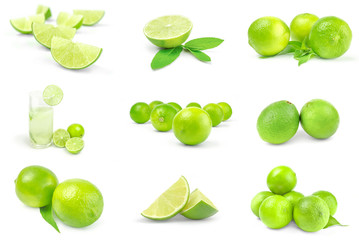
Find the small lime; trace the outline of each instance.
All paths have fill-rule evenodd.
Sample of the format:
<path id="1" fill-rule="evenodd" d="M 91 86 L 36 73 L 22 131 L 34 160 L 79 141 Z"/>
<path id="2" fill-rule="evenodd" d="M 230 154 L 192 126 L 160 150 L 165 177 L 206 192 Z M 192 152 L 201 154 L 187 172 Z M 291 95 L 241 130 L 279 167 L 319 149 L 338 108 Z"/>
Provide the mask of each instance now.
<path id="1" fill-rule="evenodd" d="M 178 112 L 182 110 L 182 107 L 178 104 L 174 102 L 168 102 L 170 103 L 166 103 L 174 107 L 177 111 Z"/>
<path id="2" fill-rule="evenodd" d="M 228 103 L 224 102 L 221 102 L 217 104 L 222 108 L 224 115 L 223 121 L 225 121 L 229 119 L 232 115 L 232 109 L 230 105 Z"/>
<path id="3" fill-rule="evenodd" d="M 133 121 L 140 124 L 145 123 L 150 119 L 151 110 L 150 106 L 146 103 L 142 102 L 138 102 L 131 107 L 130 112 L 130 116 Z"/>
<path id="4" fill-rule="evenodd" d="M 268 187 L 273 193 L 281 195 L 285 194 L 293 190 L 297 183 L 297 179 L 296 175 L 292 169 L 286 166 L 280 166 L 275 168 L 268 174 L 267 179 L 267 185 Z"/>
<path id="5" fill-rule="evenodd" d="M 65 147 L 66 143 L 71 137 L 69 133 L 69 132 L 64 129 L 57 129 L 53 134 L 53 141 L 54 145 L 58 147 L 63 148 Z"/>
<path id="6" fill-rule="evenodd" d="M 154 128 L 158 130 L 159 131 L 163 131 L 163 132 L 171 130 L 172 128 L 173 119 L 177 113 L 177 111 L 172 105 L 166 104 L 160 104 L 155 107 L 152 111 L 150 117 L 151 122 Z"/>
<path id="7" fill-rule="evenodd" d="M 58 86 L 54 85 L 50 85 L 46 87 L 43 92 L 43 99 L 45 103 L 51 106 L 53 106 L 57 105 L 62 101 L 63 97 L 63 91 Z"/>
<path id="8" fill-rule="evenodd" d="M 158 105 L 163 104 L 163 102 L 162 101 L 154 100 L 156 101 L 152 101 L 149 105 L 149 106 L 151 110 L 151 111 Z"/>
<path id="9" fill-rule="evenodd" d="M 298 41 L 302 42 L 304 39 L 308 37 L 313 25 L 319 18 L 315 15 L 307 13 L 303 13 L 296 16 L 292 21 L 290 25 L 290 29 L 292 40 Z"/>
<path id="10" fill-rule="evenodd" d="M 186 107 L 196 107 L 201 108 L 201 105 L 200 104 L 195 102 L 193 102 L 189 103 Z"/>
<path id="11" fill-rule="evenodd" d="M 295 191 L 291 191 L 283 195 L 288 201 L 290 201 L 293 207 L 299 202 L 299 200 L 303 198 L 304 196 L 303 194 Z"/>
<path id="12" fill-rule="evenodd" d="M 67 128 L 67 132 L 70 134 L 71 138 L 76 137 L 82 138 L 84 135 L 85 131 L 83 126 L 79 124 L 75 123 L 76 124 L 72 124 Z"/>
<path id="13" fill-rule="evenodd" d="M 82 150 L 84 147 L 84 142 L 82 138 L 78 137 L 73 137 L 66 141 L 66 142 L 65 146 L 68 151 L 73 154 L 77 154 L 82 151 Z"/>
<path id="14" fill-rule="evenodd" d="M 263 191 L 261 192 L 260 192 L 252 199 L 251 204 L 251 209 L 254 214 L 258 217 L 259 217 L 259 210 L 260 206 L 265 199 L 269 197 L 275 195 L 271 192 L 267 191 Z"/>
<path id="15" fill-rule="evenodd" d="M 260 206 L 259 211 L 259 216 L 262 222 L 268 227 L 274 229 L 279 229 L 284 227 L 290 223 L 292 219 L 293 213 L 293 208 L 291 204 L 287 199 L 282 196 L 278 195 L 274 195 L 269 197 L 264 200 Z"/>
<path id="16" fill-rule="evenodd" d="M 325 201 L 328 206 L 330 211 L 330 215 L 332 216 L 336 213 L 337 207 L 337 201 L 335 196 L 331 193 L 327 191 L 318 191 L 312 194 L 312 195 L 320 197 L 321 199 Z"/>
<path id="17" fill-rule="evenodd" d="M 221 108 L 218 104 L 210 103 L 206 105 L 202 108 L 210 115 L 212 122 L 212 126 L 214 127 L 218 125 L 223 121 L 224 117 L 224 113 L 222 107 Z"/>

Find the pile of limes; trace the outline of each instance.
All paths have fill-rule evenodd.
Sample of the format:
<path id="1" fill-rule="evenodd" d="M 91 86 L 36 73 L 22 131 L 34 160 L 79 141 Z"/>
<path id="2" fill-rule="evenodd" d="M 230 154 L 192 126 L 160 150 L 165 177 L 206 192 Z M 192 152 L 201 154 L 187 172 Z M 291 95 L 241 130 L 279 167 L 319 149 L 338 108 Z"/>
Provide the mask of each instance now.
<path id="1" fill-rule="evenodd" d="M 308 232 L 315 232 L 333 225 L 340 225 L 338 221 L 333 217 L 337 209 L 337 201 L 334 195 L 326 191 L 318 191 L 309 196 L 305 196 L 301 193 L 293 191 L 297 183 L 297 179 L 296 175 L 292 169 L 286 166 L 280 166 L 273 169 L 269 174 L 267 178 L 267 185 L 270 191 L 264 191 L 257 194 L 251 201 L 251 209 L 254 214 L 261 219 L 264 224 L 270 228 L 275 229 L 279 229 L 284 227 L 290 223 L 293 219 L 299 228 Z"/>

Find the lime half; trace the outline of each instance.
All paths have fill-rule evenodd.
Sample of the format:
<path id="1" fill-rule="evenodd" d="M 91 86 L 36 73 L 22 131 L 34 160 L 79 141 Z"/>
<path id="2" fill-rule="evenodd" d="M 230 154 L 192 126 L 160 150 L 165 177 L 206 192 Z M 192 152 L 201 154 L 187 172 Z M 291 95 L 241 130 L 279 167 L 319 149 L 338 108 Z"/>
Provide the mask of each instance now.
<path id="1" fill-rule="evenodd" d="M 53 106 L 57 105 L 62 101 L 63 97 L 63 91 L 58 86 L 54 85 L 50 85 L 46 87 L 43 92 L 43 99 L 45 103 L 51 106 Z"/>
<path id="2" fill-rule="evenodd" d="M 45 20 L 49 19 L 52 15 L 50 8 L 47 6 L 42 5 L 38 5 L 37 9 L 36 14 L 44 14 Z"/>
<path id="3" fill-rule="evenodd" d="M 56 21 L 58 25 L 70 27 L 78 29 L 82 26 L 83 21 L 84 17 L 81 15 L 72 15 L 68 13 L 64 12 L 60 12 L 58 16 Z"/>
<path id="4" fill-rule="evenodd" d="M 191 219 L 198 220 L 210 217 L 217 213 L 218 211 L 217 209 L 211 201 L 201 192 L 197 189 L 191 193 L 189 200 L 187 204 L 183 209 L 181 214 L 187 218 Z"/>
<path id="5" fill-rule="evenodd" d="M 63 26 L 58 26 L 56 27 L 50 24 L 37 23 L 33 23 L 32 28 L 33 34 L 35 38 L 39 43 L 48 48 L 51 48 L 51 41 L 54 36 L 61 37 L 65 39 L 72 40 L 76 32 L 76 29 L 74 28 Z"/>
<path id="6" fill-rule="evenodd" d="M 144 210 L 141 214 L 145 217 L 154 220 L 165 220 L 173 217 L 182 210 L 187 203 L 189 199 L 189 186 L 187 180 L 182 176 L 179 180 L 163 193 L 152 203 L 148 209 Z"/>
<path id="7" fill-rule="evenodd" d="M 32 23 L 43 23 L 45 22 L 45 18 L 44 14 L 38 14 L 33 16 L 20 18 L 10 20 L 10 22 L 14 29 L 21 33 L 26 34 L 31 34 L 32 32 Z"/>
<path id="8" fill-rule="evenodd" d="M 144 33 L 147 38 L 155 45 L 159 47 L 168 48 L 173 48 L 178 46 L 185 42 L 189 36 L 192 29 L 192 22 L 185 17 L 176 15 L 169 16 L 164 16 L 153 20 L 146 24 L 144 28 Z"/>
<path id="9" fill-rule="evenodd" d="M 94 25 L 100 21 L 103 17 L 105 13 L 105 11 L 101 10 L 73 10 L 73 13 L 76 15 L 81 15 L 83 16 L 83 20 L 82 24 L 86 26 L 90 26 Z"/>
<path id="10" fill-rule="evenodd" d="M 65 147 L 66 143 L 70 138 L 70 134 L 64 129 L 57 129 L 53 134 L 53 141 L 54 145 L 58 147 L 63 148 Z"/>
<path id="11" fill-rule="evenodd" d="M 71 137 L 68 141 L 67 139 L 65 146 L 68 151 L 73 154 L 77 154 L 78 153 L 82 150 L 84 146 L 84 142 L 82 138 L 76 137 L 72 138 Z"/>

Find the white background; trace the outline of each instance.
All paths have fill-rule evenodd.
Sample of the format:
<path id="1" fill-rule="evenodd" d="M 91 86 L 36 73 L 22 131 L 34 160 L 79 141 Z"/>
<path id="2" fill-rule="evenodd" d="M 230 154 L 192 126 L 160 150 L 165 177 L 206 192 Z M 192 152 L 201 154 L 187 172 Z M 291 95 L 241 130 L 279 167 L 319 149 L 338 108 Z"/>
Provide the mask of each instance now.
<path id="1" fill-rule="evenodd" d="M 1 117 L 1 166 L 0 171 L 1 195 L 0 239 L 163 239 L 264 239 L 354 239 L 358 234 L 358 178 L 357 135 L 359 131 L 358 94 L 358 44 L 359 18 L 355 1 L 304 0 L 300 1 L 221 1 L 199 0 L 93 1 L 71 0 L 53 1 L 47 0 L 37 1 L 4 1 L 0 9 L 1 74 L 0 87 Z M 348 22 L 353 32 L 352 47 L 343 57 L 333 60 L 314 59 L 299 68 L 291 55 L 261 60 L 247 42 L 247 30 L 252 21 L 260 17 L 270 15 L 279 17 L 289 25 L 293 17 L 302 12 L 313 13 L 321 17 L 331 15 L 339 16 Z M 93 182 L 103 193 L 105 205 L 102 217 L 92 226 L 82 229 L 67 227 L 59 221 L 60 235 L 42 220 L 38 210 L 24 206 L 17 198 L 14 189 L 14 180 L 22 168 L 35 164 L 44 166 L 55 172 L 60 181 L 72 178 L 82 178 Z M 318 190 L 328 190 L 336 195 L 338 202 L 336 218 L 350 227 L 334 227 L 315 233 L 306 233 L 297 228 L 294 223 L 280 230 L 270 230 L 254 216 L 250 209 L 250 201 L 257 192 L 266 190 L 266 177 L 270 170 L 279 165 L 288 165 L 297 173 L 298 181 L 296 190 L 308 195 Z M 95 64 L 87 69 L 76 71 L 64 69 L 53 60 L 49 50 L 38 44 L 32 35 L 21 35 L 10 26 L 9 19 L 34 14 L 39 3 L 51 6 L 53 16 L 49 22 L 54 23 L 58 12 L 76 9 L 105 9 L 107 14 L 97 26 L 79 28 L 74 40 L 102 47 L 104 53 Z M 171 133 L 157 133 L 150 124 L 139 125 L 132 122 L 128 114 L 131 105 L 139 101 L 149 102 L 153 100 L 174 101 L 184 106 L 193 100 L 202 104 L 225 101 L 232 105 L 233 111 L 232 119 L 214 128 L 206 143 L 194 147 L 184 146 Z M 340 128 L 331 139 L 319 141 L 310 137 L 300 128 L 294 138 L 283 145 L 275 146 L 261 141 L 256 130 L 256 120 L 262 109 L 274 101 L 289 100 L 299 109 L 312 98 L 321 98 L 329 101 L 338 109 L 341 119 Z M 151 71 L 150 62 L 157 50 L 143 35 L 142 28 L 149 20 L 166 14 L 181 14 L 191 19 L 194 25 L 190 39 L 201 37 L 219 37 L 226 41 L 216 49 L 205 51 L 213 58 L 210 64 L 201 63 L 185 51 L 172 65 L 157 71 Z M 64 90 L 64 101 L 55 108 L 55 128 L 65 128 L 76 121 L 85 127 L 85 149 L 78 155 L 70 155 L 66 150 L 53 147 L 41 150 L 32 149 L 29 145 L 28 133 L 28 93 L 33 90 L 41 90 L 50 84 L 56 84 Z M 186 176 L 192 190 L 198 188 L 212 200 L 219 210 L 218 214 L 208 220 L 192 221 L 179 216 L 166 222 L 156 222 L 145 219 L 140 214 L 161 193 L 182 175 Z"/>

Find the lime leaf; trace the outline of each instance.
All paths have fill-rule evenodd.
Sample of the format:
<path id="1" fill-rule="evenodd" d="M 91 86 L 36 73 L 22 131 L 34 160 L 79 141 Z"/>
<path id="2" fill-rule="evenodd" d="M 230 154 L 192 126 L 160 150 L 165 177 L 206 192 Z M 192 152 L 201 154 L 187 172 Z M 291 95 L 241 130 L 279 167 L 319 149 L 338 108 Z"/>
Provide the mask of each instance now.
<path id="1" fill-rule="evenodd" d="M 330 216 L 329 220 L 327 224 L 324 228 L 325 229 L 329 227 L 337 225 L 340 226 L 346 226 L 348 225 L 343 225 L 338 222 L 333 216 Z"/>
<path id="2" fill-rule="evenodd" d="M 40 208 L 40 212 L 44 220 L 50 224 L 56 231 L 60 233 L 60 232 L 56 223 L 53 216 L 52 205 L 53 204 L 50 204 L 46 206 Z"/>
<path id="3" fill-rule="evenodd" d="M 195 50 L 190 48 L 186 48 L 189 52 L 193 54 L 198 60 L 202 61 L 207 62 L 211 61 L 211 58 L 206 54 L 199 50 Z"/>
<path id="4" fill-rule="evenodd" d="M 183 48 L 182 46 L 178 46 L 178 47 L 166 49 L 162 49 L 156 54 L 151 63 L 151 68 L 155 70 L 155 69 L 159 69 L 164 67 L 170 64 L 177 59 L 181 52 L 182 52 Z"/>
<path id="5" fill-rule="evenodd" d="M 200 38 L 191 40 L 187 42 L 186 42 L 184 46 L 193 50 L 204 50 L 214 48 L 220 45 L 224 40 L 217 38 L 210 37 L 206 37 L 204 38 Z"/>

